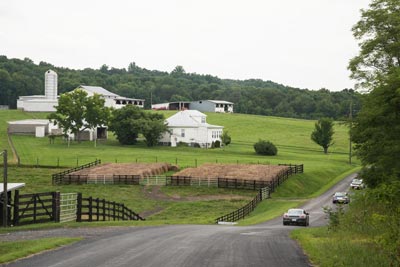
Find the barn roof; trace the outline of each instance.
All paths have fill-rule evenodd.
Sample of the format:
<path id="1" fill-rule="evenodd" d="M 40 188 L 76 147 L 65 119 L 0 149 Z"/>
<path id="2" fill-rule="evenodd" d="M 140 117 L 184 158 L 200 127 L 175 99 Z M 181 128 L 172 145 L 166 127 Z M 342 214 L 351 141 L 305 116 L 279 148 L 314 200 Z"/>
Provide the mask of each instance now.
<path id="1" fill-rule="evenodd" d="M 109 91 L 102 87 L 95 86 L 91 86 L 81 85 L 78 87 L 86 90 L 90 92 L 105 96 L 119 97 L 120 96 L 116 94 Z"/>

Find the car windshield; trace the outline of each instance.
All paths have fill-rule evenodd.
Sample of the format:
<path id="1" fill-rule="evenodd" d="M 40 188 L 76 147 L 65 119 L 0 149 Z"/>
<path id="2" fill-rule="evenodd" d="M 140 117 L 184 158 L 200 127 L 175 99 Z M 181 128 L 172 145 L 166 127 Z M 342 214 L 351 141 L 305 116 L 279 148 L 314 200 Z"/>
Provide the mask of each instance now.
<path id="1" fill-rule="evenodd" d="M 354 184 L 361 184 L 362 182 L 362 180 L 356 179 L 355 179 L 351 182 Z"/>
<path id="2" fill-rule="evenodd" d="M 346 195 L 346 193 L 340 192 L 336 192 L 335 195 L 337 197 L 345 197 Z"/>
<path id="3" fill-rule="evenodd" d="M 291 215 L 299 215 L 303 214 L 303 210 L 301 209 L 290 209 L 289 211 L 288 209 L 288 214 Z"/>

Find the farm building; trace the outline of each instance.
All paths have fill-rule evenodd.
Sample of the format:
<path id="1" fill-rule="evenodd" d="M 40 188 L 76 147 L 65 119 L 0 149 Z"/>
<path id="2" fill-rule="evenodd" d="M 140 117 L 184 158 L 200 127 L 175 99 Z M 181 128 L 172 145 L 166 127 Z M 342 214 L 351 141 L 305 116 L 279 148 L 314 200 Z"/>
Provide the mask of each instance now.
<path id="1" fill-rule="evenodd" d="M 55 131 L 56 131 L 57 127 L 52 124 L 49 120 L 39 119 L 26 119 L 28 120 L 10 121 L 8 123 L 8 133 L 13 134 L 17 134 L 34 135 L 37 137 L 43 137 Z"/>
<path id="2" fill-rule="evenodd" d="M 42 119 L 27 119 L 29 120 L 9 121 L 8 124 L 8 134 L 16 134 L 33 135 L 36 137 L 44 137 L 50 134 L 57 135 L 62 135 L 62 130 L 57 126 L 59 125 L 54 125 L 51 121 Z M 81 140 L 89 140 L 91 141 L 95 139 L 107 139 L 107 127 L 98 127 L 94 129 L 85 129 L 81 134 Z M 75 139 L 74 134 L 70 133 L 69 136 L 71 139 Z"/>
<path id="3" fill-rule="evenodd" d="M 197 110 L 203 112 L 210 112 L 229 113 L 233 113 L 233 103 L 231 102 L 219 100 L 200 100 L 198 101 L 194 101 L 190 103 L 190 109 L 193 110 Z"/>
<path id="4" fill-rule="evenodd" d="M 171 102 L 167 103 L 153 104 L 152 107 L 153 110 L 185 110 L 189 109 L 190 102 L 185 102 L 182 101 L 178 102 Z"/>
<path id="5" fill-rule="evenodd" d="M 109 91 L 103 88 L 104 87 L 92 86 L 81 85 L 76 89 L 80 89 L 84 91 L 89 95 L 87 96 L 93 96 L 94 94 L 98 94 L 102 96 L 105 100 L 105 106 L 108 107 L 112 107 L 118 109 L 123 107 L 127 105 L 134 105 L 140 108 L 143 108 L 145 100 L 143 99 L 135 99 L 123 97 Z"/>
<path id="6" fill-rule="evenodd" d="M 216 141 L 221 141 L 221 137 L 223 132 L 223 126 L 211 125 L 206 122 L 206 115 L 196 110 L 185 110 L 177 113 L 166 120 L 167 125 L 170 132 L 166 132 L 163 136 L 160 141 L 161 143 L 170 145 L 174 147 L 181 142 L 186 143 L 192 146 L 198 145 L 204 148 L 211 147 L 212 143 Z"/>
<path id="7" fill-rule="evenodd" d="M 219 100 L 198 100 L 200 101 L 185 102 L 185 101 L 154 104 L 152 105 L 152 109 L 157 110 L 197 110 L 203 112 L 210 112 L 229 113 L 233 113 L 233 103 L 231 102 Z"/>
<path id="8" fill-rule="evenodd" d="M 17 108 L 25 111 L 32 112 L 51 112 L 55 111 L 55 108 L 58 104 L 57 94 L 58 90 L 58 78 L 57 73 L 51 70 L 45 71 L 45 95 L 20 96 L 17 100 Z"/>

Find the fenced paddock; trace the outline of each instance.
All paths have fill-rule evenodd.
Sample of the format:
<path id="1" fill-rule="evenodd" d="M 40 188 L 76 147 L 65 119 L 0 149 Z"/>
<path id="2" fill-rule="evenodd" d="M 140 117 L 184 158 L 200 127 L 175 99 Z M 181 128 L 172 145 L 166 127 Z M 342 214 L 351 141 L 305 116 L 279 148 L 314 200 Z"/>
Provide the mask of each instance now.
<path id="1" fill-rule="evenodd" d="M 153 184 L 155 180 L 157 185 L 162 182 L 158 182 L 159 177 L 164 180 L 164 186 L 165 184 L 165 178 L 161 178 L 163 173 L 172 170 L 176 170 L 177 167 L 167 163 L 106 163 L 100 165 L 96 164 L 86 165 L 59 173 L 53 175 L 52 178 L 53 184 L 128 184 L 137 185 L 142 184 L 148 181 L 147 184 Z"/>
<path id="2" fill-rule="evenodd" d="M 58 173 L 52 175 L 52 181 L 53 185 L 58 184 L 62 184 L 63 181 L 62 181 L 64 177 L 68 174 L 81 170 L 88 168 L 90 168 L 99 164 L 101 164 L 101 160 L 96 160 L 93 162 L 91 162 L 68 170 Z"/>

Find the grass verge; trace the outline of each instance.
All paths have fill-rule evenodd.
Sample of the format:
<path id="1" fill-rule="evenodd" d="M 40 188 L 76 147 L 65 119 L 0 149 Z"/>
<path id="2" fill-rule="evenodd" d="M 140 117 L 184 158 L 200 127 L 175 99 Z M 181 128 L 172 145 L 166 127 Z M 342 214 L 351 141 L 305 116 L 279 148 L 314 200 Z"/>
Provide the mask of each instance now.
<path id="1" fill-rule="evenodd" d="M 31 240 L 19 241 L 4 241 L 0 243 L 0 264 L 12 261 L 21 258 L 26 257 L 33 254 L 44 251 L 67 245 L 81 240 L 81 238 L 46 238 L 42 239 Z"/>
<path id="2" fill-rule="evenodd" d="M 355 235 L 347 232 L 346 234 L 340 233 L 329 232 L 327 227 L 321 227 L 319 228 L 296 229 L 291 232 L 291 237 L 298 241 L 309 258 L 314 265 L 322 267 L 341 266 L 352 266 L 356 267 L 366 266 L 373 267 L 390 266 L 390 263 L 384 255 L 380 254 L 372 241 L 368 237 Z"/>

